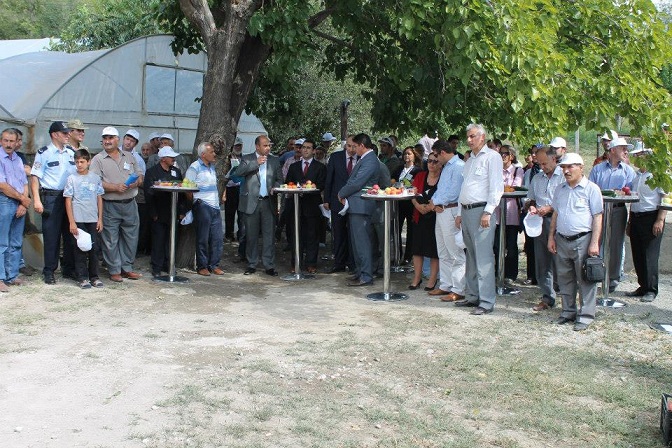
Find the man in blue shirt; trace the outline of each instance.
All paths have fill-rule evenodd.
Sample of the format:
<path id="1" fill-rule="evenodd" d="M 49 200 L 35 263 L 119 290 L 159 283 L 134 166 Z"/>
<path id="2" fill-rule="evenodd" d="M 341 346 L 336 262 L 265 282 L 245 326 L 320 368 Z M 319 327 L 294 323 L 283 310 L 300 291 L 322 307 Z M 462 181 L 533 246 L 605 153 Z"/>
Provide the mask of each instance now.
<path id="1" fill-rule="evenodd" d="M 592 169 L 588 179 L 595 183 L 603 190 L 614 190 L 621 191 L 625 187 L 631 187 L 636 174 L 633 168 L 626 163 L 628 150 L 634 147 L 623 138 L 619 137 L 611 141 L 607 160 L 596 165 Z M 609 292 L 614 292 L 617 287 L 622 275 L 622 269 L 624 254 L 625 229 L 627 220 L 627 210 L 624 202 L 615 202 L 611 210 L 611 227 L 609 271 Z"/>

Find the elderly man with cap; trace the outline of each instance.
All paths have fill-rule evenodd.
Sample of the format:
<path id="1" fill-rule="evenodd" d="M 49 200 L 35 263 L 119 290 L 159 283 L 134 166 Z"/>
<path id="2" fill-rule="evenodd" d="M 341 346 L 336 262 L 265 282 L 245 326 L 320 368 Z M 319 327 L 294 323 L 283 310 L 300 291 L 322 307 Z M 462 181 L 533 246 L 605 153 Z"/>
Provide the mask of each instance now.
<path id="1" fill-rule="evenodd" d="M 567 152 L 567 143 L 565 139 L 561 137 L 554 137 L 549 144 L 549 145 L 555 152 L 558 163 Z"/>
<path id="2" fill-rule="evenodd" d="M 42 214 L 42 226 L 44 246 L 44 266 L 43 273 L 45 284 L 56 284 L 54 273 L 58 266 L 61 242 L 63 239 L 63 257 L 61 270 L 64 277 L 75 278 L 74 255 L 74 239 L 69 231 L 69 225 L 65 209 L 65 203 L 63 192 L 68 176 L 76 171 L 74 159 L 74 151 L 68 147 L 70 129 L 61 121 L 54 121 L 49 128 L 51 140 L 50 144 L 38 150 L 31 170 L 32 182 L 31 186 L 35 212 Z"/>
<path id="3" fill-rule="evenodd" d="M 582 269 L 585 258 L 599 255 L 599 242 L 602 225 L 603 204 L 600 188 L 583 175 L 583 160 L 579 154 L 567 153 L 560 162 L 561 169 L 566 182 L 556 188 L 551 205 L 553 210 L 549 233 L 548 250 L 554 254 L 560 294 L 562 298 L 562 312 L 556 323 L 562 325 L 574 321 L 574 331 L 584 331 L 595 319 L 597 283 L 589 282 L 583 279 Z M 577 310 L 577 291 L 580 291 L 580 305 Z"/>
<path id="4" fill-rule="evenodd" d="M 639 195 L 639 202 L 632 203 L 629 218 L 626 229 L 631 241 L 633 262 L 637 276 L 638 288 L 634 291 L 625 294 L 631 297 L 640 297 L 641 302 L 652 302 L 657 296 L 659 275 L 658 264 L 667 211 L 658 208 L 665 193 L 659 188 L 652 189 L 646 182 L 652 177 L 652 173 L 648 172 L 642 162 L 652 154 L 652 150 L 646 149 L 642 146 L 630 152 L 632 163 L 639 168 L 632 185 L 632 191 Z"/>
<path id="5" fill-rule="evenodd" d="M 386 137 L 379 140 L 380 146 L 380 153 L 379 158 L 382 163 L 387 167 L 390 173 L 394 173 L 400 170 L 403 165 L 403 163 L 399 157 L 395 153 L 394 141 L 390 137 Z"/>
<path id="6" fill-rule="evenodd" d="M 119 149 L 119 131 L 113 127 L 105 127 L 102 132 L 103 151 L 93 157 L 90 170 L 101 177 L 104 189 L 103 202 L 103 218 L 104 226 L 102 234 L 102 251 L 112 282 L 122 282 L 123 278 L 138 279 L 143 275 L 133 271 L 133 264 L 136 254 L 139 231 L 139 219 L 137 203 L 135 201 L 139 186 L 143 185 L 143 174 L 134 156 L 127 152 Z"/>
<path id="7" fill-rule="evenodd" d="M 603 190 L 616 190 L 621 191 L 626 187 L 630 188 L 635 177 L 635 170 L 626 162 L 627 150 L 634 147 L 623 138 L 619 137 L 611 141 L 608 157 L 606 161 L 594 166 L 590 172 L 589 179 L 596 184 Z M 624 256 L 625 229 L 627 220 L 627 210 L 624 202 L 614 202 L 611 211 L 611 233 L 610 244 L 609 288 L 609 292 L 615 291 L 622 276 L 622 267 Z"/>
<path id="8" fill-rule="evenodd" d="M 18 140 L 18 133 L 13 129 L 6 129 L 1 133 L 0 166 L 0 292 L 8 292 L 8 285 L 19 285 L 23 283 L 18 277 L 20 265 L 26 209 L 30 206 L 31 201 L 28 195 L 28 186 L 23 163 L 21 159 L 15 152 L 16 145 Z"/>
<path id="9" fill-rule="evenodd" d="M 594 166 L 598 164 L 607 160 L 611 143 L 613 139 L 618 138 L 618 134 L 613 129 L 609 132 L 611 133 L 605 132 L 600 139 L 600 143 L 603 148 L 603 154 L 599 156 L 594 160 L 593 165 Z"/>
<path id="10" fill-rule="evenodd" d="M 90 128 L 84 126 L 81 120 L 75 119 L 68 122 L 66 126 L 70 129 L 69 136 L 69 146 L 74 150 L 84 149 L 88 150 L 88 147 L 82 144 L 84 140 L 85 136 L 85 130 Z"/>
<path id="11" fill-rule="evenodd" d="M 144 180 L 144 190 L 147 212 L 151 225 L 151 262 L 152 276 L 157 277 L 161 275 L 161 271 L 167 271 L 168 263 L 168 253 L 171 221 L 173 218 L 171 214 L 171 193 L 156 191 L 151 188 L 155 182 L 166 181 L 182 181 L 183 177 L 179 169 L 173 165 L 178 154 L 170 147 L 166 146 L 161 148 L 158 153 L 160 163 L 147 170 Z M 186 206 L 181 195 L 178 205 L 178 218 L 182 218 L 186 212 Z"/>
<path id="12" fill-rule="evenodd" d="M 160 147 L 162 146 L 160 142 L 160 134 L 156 132 L 152 132 L 149 136 L 148 142 L 142 145 L 142 153 L 146 160 L 146 168 L 148 169 L 156 165 L 159 161 L 157 153 Z"/>
<path id="13" fill-rule="evenodd" d="M 324 149 L 327 156 L 330 154 L 332 145 L 333 145 L 333 142 L 337 141 L 337 138 L 330 132 L 326 132 L 322 137 L 322 143 L 321 145 Z"/>

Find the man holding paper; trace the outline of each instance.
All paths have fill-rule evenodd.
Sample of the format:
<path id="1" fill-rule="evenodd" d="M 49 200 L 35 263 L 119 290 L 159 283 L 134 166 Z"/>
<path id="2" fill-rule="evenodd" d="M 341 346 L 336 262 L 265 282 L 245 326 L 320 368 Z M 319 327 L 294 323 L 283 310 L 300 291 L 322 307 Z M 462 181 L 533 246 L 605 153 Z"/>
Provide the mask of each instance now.
<path id="1" fill-rule="evenodd" d="M 103 213 L 102 252 L 112 281 L 121 282 L 126 278 L 136 280 L 143 276 L 133 271 L 133 264 L 136 253 L 139 231 L 139 218 L 137 204 L 134 199 L 138 192 L 138 186 L 143 184 L 143 175 L 142 171 L 133 155 L 128 152 L 119 150 L 119 134 L 117 129 L 113 127 L 105 127 L 102 132 L 102 142 L 104 150 L 92 158 L 91 171 L 101 177 L 105 193 L 103 197 Z"/>

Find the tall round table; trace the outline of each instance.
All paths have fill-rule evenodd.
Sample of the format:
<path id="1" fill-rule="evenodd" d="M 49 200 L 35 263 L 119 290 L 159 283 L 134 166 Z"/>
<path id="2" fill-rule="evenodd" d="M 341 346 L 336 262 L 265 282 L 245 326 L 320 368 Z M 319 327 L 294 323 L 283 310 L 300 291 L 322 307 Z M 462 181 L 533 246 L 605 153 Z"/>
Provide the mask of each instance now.
<path id="1" fill-rule="evenodd" d="M 396 201 L 409 200 L 415 197 L 415 194 L 387 195 L 375 195 L 363 194 L 361 197 L 367 200 L 384 201 L 384 242 L 383 263 L 384 267 L 383 284 L 383 291 L 366 295 L 368 300 L 377 301 L 394 301 L 405 300 L 409 297 L 404 293 L 390 292 L 390 249 L 391 209 L 392 203 Z"/>
<path id="2" fill-rule="evenodd" d="M 500 200 L 499 209 L 500 207 L 500 225 L 498 239 L 499 237 L 498 264 L 499 268 L 497 278 L 497 295 L 510 295 L 519 294 L 520 290 L 513 288 L 506 287 L 504 282 L 505 274 L 504 269 L 506 245 L 506 225 L 507 199 L 515 198 L 516 199 L 527 197 L 527 190 L 520 190 L 522 191 L 504 192 Z"/>
<path id="3" fill-rule="evenodd" d="M 158 191 L 171 193 L 171 218 L 169 251 L 169 264 L 168 275 L 164 275 L 155 277 L 155 281 L 160 281 L 172 283 L 184 283 L 189 282 L 189 279 L 185 277 L 176 275 L 175 264 L 176 223 L 177 215 L 177 203 L 179 193 L 196 192 L 200 190 L 197 188 L 170 186 L 165 186 L 155 185 L 150 188 Z"/>
<path id="4" fill-rule="evenodd" d="M 603 298 L 597 301 L 598 306 L 619 308 L 625 305 L 623 303 L 609 300 L 609 294 L 610 272 L 609 268 L 610 262 L 611 217 L 614 203 L 632 203 L 640 201 L 638 195 L 619 195 L 617 196 L 603 196 L 603 218 L 604 240 L 602 245 L 603 249 L 603 260 L 605 267 L 605 276 L 602 283 Z"/>
<path id="5" fill-rule="evenodd" d="M 288 281 L 296 281 L 315 278 L 315 276 L 311 274 L 303 274 L 301 271 L 300 259 L 301 261 L 300 240 L 300 225 L 299 221 L 300 211 L 299 195 L 304 194 L 315 194 L 321 191 L 315 188 L 311 189 L 301 188 L 275 188 L 273 192 L 277 192 L 293 196 L 294 212 L 294 272 L 283 276 L 282 279 Z"/>

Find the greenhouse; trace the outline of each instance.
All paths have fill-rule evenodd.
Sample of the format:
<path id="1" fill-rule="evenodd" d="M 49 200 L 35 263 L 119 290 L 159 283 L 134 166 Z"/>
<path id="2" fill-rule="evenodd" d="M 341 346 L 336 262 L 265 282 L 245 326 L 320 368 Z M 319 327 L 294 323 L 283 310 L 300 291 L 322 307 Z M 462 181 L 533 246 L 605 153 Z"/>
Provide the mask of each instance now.
<path id="1" fill-rule="evenodd" d="M 141 142 L 146 141 L 150 132 L 171 133 L 175 139 L 176 150 L 187 153 L 192 151 L 196 135 L 207 59 L 204 53 L 174 55 L 170 46 L 172 35 L 157 35 L 139 38 L 113 49 L 68 54 L 60 52 L 36 51 L 16 55 L 0 60 L 0 126 L 4 128 L 10 126 L 20 128 L 24 133 L 24 150 L 29 154 L 49 142 L 48 127 L 54 120 L 80 119 L 89 128 L 84 144 L 96 152 L 100 147 L 100 131 L 106 126 L 116 126 L 122 133 L 128 128 L 136 128 L 141 133 Z M 240 120 L 238 136 L 244 140 L 244 152 L 251 152 L 254 148 L 253 141 L 257 135 L 267 133 L 256 116 L 244 114 Z"/>

